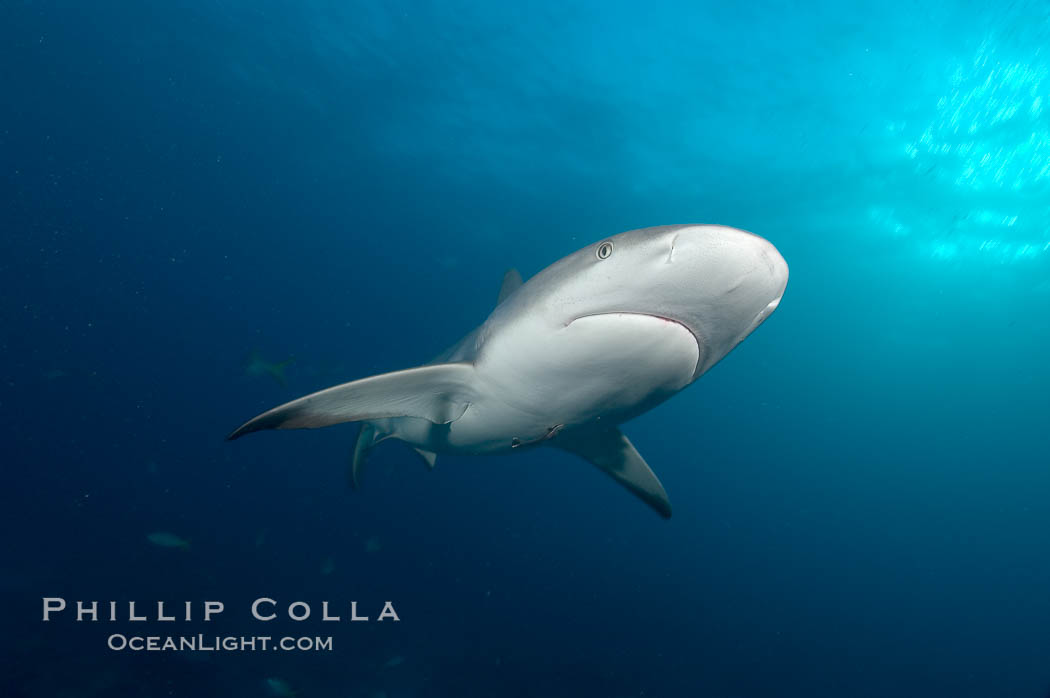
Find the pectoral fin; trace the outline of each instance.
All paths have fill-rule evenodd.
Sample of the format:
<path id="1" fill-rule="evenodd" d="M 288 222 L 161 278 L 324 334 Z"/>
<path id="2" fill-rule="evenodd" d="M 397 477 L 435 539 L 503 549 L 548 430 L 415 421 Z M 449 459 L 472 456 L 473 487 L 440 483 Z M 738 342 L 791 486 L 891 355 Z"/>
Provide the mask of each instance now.
<path id="1" fill-rule="evenodd" d="M 345 422 L 408 416 L 426 419 L 436 424 L 447 424 L 461 417 L 470 403 L 473 393 L 474 367 L 468 363 L 447 363 L 429 365 L 370 377 L 329 388 L 274 408 L 248 421 L 227 437 L 232 440 L 251 432 L 267 429 L 317 428 Z"/>
<path id="2" fill-rule="evenodd" d="M 627 438 L 616 428 L 606 429 L 588 429 L 563 432 L 552 439 L 551 444 L 577 455 L 588 461 L 607 473 L 654 509 L 665 518 L 671 518 L 671 506 L 665 490 L 657 477 Z"/>

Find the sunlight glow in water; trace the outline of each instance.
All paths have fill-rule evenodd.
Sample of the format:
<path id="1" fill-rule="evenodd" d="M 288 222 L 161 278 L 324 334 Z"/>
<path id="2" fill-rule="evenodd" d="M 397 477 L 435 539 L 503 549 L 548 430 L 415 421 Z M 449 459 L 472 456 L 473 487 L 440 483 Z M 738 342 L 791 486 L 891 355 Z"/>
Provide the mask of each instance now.
<path id="1" fill-rule="evenodd" d="M 927 240 L 920 246 L 930 258 L 944 261 L 965 255 L 983 257 L 1003 264 L 1050 257 L 1050 111 L 1050 70 L 1037 49 L 1023 62 L 1000 59 L 987 41 L 971 63 L 956 67 L 948 82 L 949 91 L 938 99 L 933 119 L 903 145 L 906 154 L 914 165 L 911 186 L 918 191 L 917 203 L 887 207 L 873 207 L 868 214 L 872 221 L 895 237 L 920 236 Z M 888 124 L 887 131 L 896 136 L 914 132 L 904 121 Z"/>
<path id="2" fill-rule="evenodd" d="M 1047 65 L 1031 63 L 1005 63 L 996 59 L 985 44 L 970 66 L 957 68 L 951 79 L 952 92 L 940 98 L 937 105 L 937 117 L 908 148 L 908 155 L 917 160 L 921 154 L 948 160 L 956 173 L 955 184 L 975 191 L 1002 190 L 1018 191 L 1045 182 L 1050 175 L 1050 114 L 1044 112 L 1050 97 Z"/>

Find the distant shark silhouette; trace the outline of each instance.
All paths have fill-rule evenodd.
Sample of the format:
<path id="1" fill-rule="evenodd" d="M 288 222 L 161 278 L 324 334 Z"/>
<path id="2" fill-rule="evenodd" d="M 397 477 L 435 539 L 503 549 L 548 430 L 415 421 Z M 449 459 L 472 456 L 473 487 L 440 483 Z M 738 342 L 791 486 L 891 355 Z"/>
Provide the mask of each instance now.
<path id="1" fill-rule="evenodd" d="M 658 226 L 625 232 L 583 248 L 549 266 L 525 283 L 514 269 L 506 274 L 496 307 L 484 323 L 427 365 L 365 378 L 317 392 L 264 412 L 229 434 L 229 440 L 263 429 L 317 428 L 349 421 L 363 422 L 353 453 L 351 471 L 354 483 L 371 448 L 392 437 L 410 444 L 432 467 L 438 453 L 477 454 L 515 451 L 546 444 L 577 454 L 613 477 L 663 516 L 670 517 L 671 507 L 660 480 L 616 426 L 654 407 L 699 378 L 763 322 L 779 305 L 788 279 L 788 266 L 771 243 L 753 234 L 721 225 Z"/>
<path id="2" fill-rule="evenodd" d="M 276 381 L 283 387 L 287 387 L 287 383 L 285 371 L 286 367 L 294 363 L 294 357 L 291 357 L 281 362 L 274 363 L 266 360 L 256 351 L 251 351 L 245 359 L 244 364 L 244 371 L 246 375 L 253 377 L 266 376 L 270 377 Z"/>

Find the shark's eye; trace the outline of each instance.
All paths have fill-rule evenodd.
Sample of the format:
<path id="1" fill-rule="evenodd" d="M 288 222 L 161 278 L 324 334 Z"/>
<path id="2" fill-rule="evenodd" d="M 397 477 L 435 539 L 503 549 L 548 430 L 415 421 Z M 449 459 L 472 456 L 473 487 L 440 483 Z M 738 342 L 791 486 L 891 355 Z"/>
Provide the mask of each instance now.
<path id="1" fill-rule="evenodd" d="M 604 260 L 611 256 L 613 249 L 613 244 L 607 241 L 600 244 L 596 250 L 596 255 L 599 260 Z"/>

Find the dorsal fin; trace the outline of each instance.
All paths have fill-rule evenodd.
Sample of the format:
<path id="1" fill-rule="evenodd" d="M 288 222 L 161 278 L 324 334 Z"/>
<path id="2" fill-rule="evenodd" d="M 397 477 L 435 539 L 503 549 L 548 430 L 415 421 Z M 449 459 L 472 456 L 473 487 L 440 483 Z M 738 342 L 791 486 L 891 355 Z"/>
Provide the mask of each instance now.
<path id="1" fill-rule="evenodd" d="M 498 296 L 497 305 L 501 303 L 524 283 L 520 273 L 514 268 L 506 270 Z"/>

